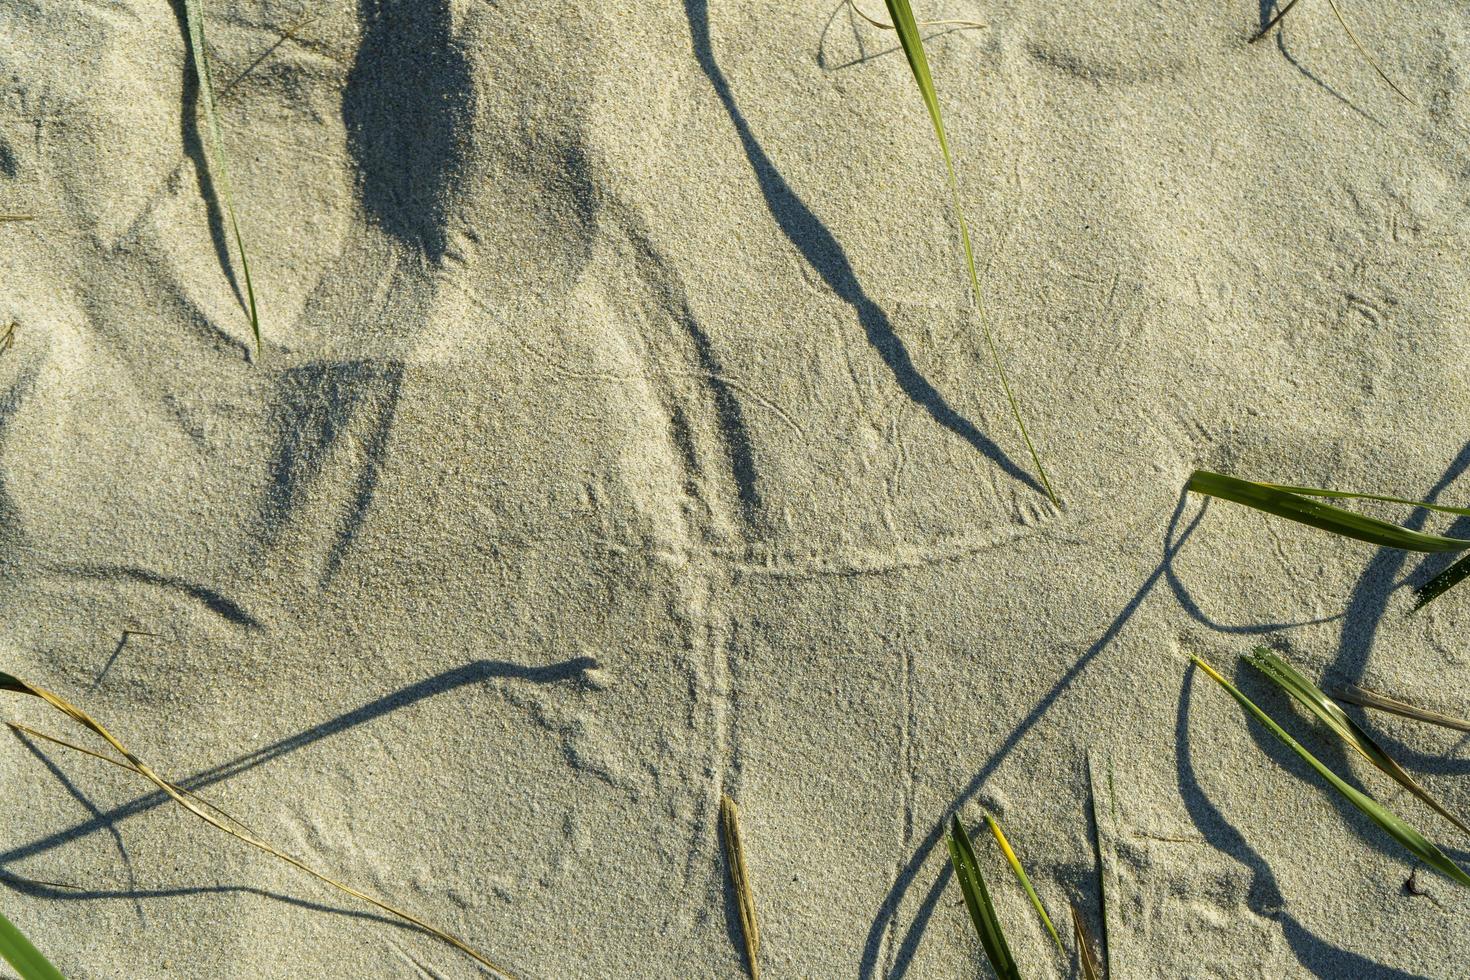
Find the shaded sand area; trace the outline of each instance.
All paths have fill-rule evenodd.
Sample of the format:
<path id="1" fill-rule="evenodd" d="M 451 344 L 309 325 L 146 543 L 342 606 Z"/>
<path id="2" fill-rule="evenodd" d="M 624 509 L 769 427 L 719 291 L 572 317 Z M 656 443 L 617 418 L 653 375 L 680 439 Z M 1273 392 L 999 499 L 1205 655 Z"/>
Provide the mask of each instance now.
<path id="1" fill-rule="evenodd" d="M 1266 638 L 1314 677 L 1372 685 L 1444 711 L 1465 713 L 1467 591 L 1408 618 L 1408 588 L 1440 567 L 1180 494 L 1192 468 L 1465 503 L 1470 161 L 1470 12 L 1450 1 L 1339 4 L 1416 105 L 1398 100 L 1354 50 L 1323 3 L 1300 4 L 1277 36 L 1246 46 L 1270 13 L 1253 2 L 921 3 L 920 16 L 982 18 L 989 26 L 928 41 L 997 336 L 1063 508 L 1041 495 L 984 352 L 928 120 L 894 40 L 833 3 L 538 4 L 419 0 L 327 4 L 306 23 L 299 3 L 214 0 L 206 19 L 233 186 L 261 308 L 264 355 L 255 360 L 235 257 L 205 160 L 180 11 L 162 0 L 0 1 L 0 212 L 35 217 L 0 225 L 0 324 L 16 324 L 0 363 L 0 667 L 81 703 L 143 756 L 291 853 L 459 934 L 523 978 L 739 976 L 744 964 L 716 826 L 721 792 L 739 800 L 768 977 L 964 977 L 984 969 L 939 837 L 949 814 L 998 814 L 1055 917 L 1073 899 L 1101 930 L 1087 759 L 1109 788 L 1099 832 L 1115 976 L 1452 976 L 1462 971 L 1470 899 L 1439 878 L 1406 895 L 1411 861 L 1186 665 L 1189 651 L 1225 666 Z M 459 954 L 202 825 L 128 773 L 5 733 L 0 743 L 0 906 L 71 978 L 488 976 Z M 1380 721 L 1388 743 L 1452 807 L 1470 811 L 1470 755 L 1435 731 Z M 1043 963 L 1048 942 L 992 847 L 981 851 L 1018 958 Z M 6 716 L 63 733 L 37 705 L 6 697 Z M 1332 765 L 1371 777 L 1315 734 L 1307 743 Z M 1450 844 L 1446 827 L 1391 792 L 1385 797 Z M 1290 714 L 1242 671 L 1245 691 Z"/>

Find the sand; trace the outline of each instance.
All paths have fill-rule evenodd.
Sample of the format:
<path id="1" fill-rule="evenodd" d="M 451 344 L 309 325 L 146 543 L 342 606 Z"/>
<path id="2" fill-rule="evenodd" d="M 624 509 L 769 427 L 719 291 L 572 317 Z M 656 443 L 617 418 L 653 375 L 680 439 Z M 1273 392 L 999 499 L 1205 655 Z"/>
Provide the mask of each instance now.
<path id="1" fill-rule="evenodd" d="M 1421 870 L 1422 896 L 1404 892 L 1414 862 L 1186 666 L 1196 652 L 1236 675 L 1238 655 L 1269 641 L 1327 685 L 1358 681 L 1455 714 L 1466 711 L 1465 589 L 1408 618 L 1421 561 L 1180 494 L 1191 469 L 1464 502 L 1470 176 L 1470 14 L 1454 3 L 1339 4 L 1415 105 L 1385 87 L 1320 2 L 1294 9 L 1279 37 L 1246 46 L 1264 16 L 1256 3 L 921 3 L 919 16 L 985 20 L 928 43 L 998 339 L 1063 507 L 1041 495 L 983 348 L 929 124 L 894 39 L 829 3 L 541 4 L 414 0 L 327 4 L 304 25 L 300 3 L 214 0 L 207 21 L 234 191 L 261 306 L 264 351 L 255 358 L 232 249 L 205 158 L 179 9 L 160 0 L 0 1 L 0 211 L 35 219 L 0 225 L 0 319 L 16 327 L 0 363 L 0 667 L 76 700 L 150 761 L 303 860 L 454 931 L 522 978 L 740 976 L 744 964 L 716 826 L 721 793 L 739 800 L 768 977 L 975 977 L 984 968 L 938 835 L 949 814 L 998 815 L 1057 920 L 1074 900 L 1100 931 L 1096 833 L 1115 976 L 1462 976 L 1470 897 Z M 120 769 L 7 735 L 0 737 L 0 905 L 71 978 L 471 977 L 489 975 L 460 954 L 205 826 Z M 1375 729 L 1449 806 L 1470 811 L 1466 753 L 1454 737 L 1375 717 Z M 1336 765 L 1449 845 L 1455 832 L 1310 730 L 1243 669 L 1245 688 Z M 976 841 L 1018 957 L 1046 976 L 1048 941 L 988 839 Z M 78 737 L 34 702 L 6 695 L 5 716 Z M 1089 763 L 1102 791 L 1093 828 Z"/>

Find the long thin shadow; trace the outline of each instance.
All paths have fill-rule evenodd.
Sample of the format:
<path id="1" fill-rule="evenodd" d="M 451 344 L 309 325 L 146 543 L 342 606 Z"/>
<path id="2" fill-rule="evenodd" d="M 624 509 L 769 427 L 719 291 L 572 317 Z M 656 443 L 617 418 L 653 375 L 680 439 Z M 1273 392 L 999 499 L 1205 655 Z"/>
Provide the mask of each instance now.
<path id="1" fill-rule="evenodd" d="M 27 879 L 0 871 L 0 883 L 17 893 L 47 900 L 126 900 L 159 899 L 210 894 L 238 893 L 256 895 L 308 910 L 368 921 L 432 935 L 425 930 L 403 920 L 367 911 L 323 904 L 255 887 L 230 885 L 181 887 L 156 889 L 90 889 L 59 886 Z"/>
<path id="2" fill-rule="evenodd" d="M 309 364 L 286 370 L 280 376 L 281 397 L 271 421 L 277 451 L 270 463 L 272 483 L 262 501 L 260 522 L 265 543 L 273 543 L 296 516 L 321 476 L 322 468 L 335 449 L 345 443 L 355 444 L 359 461 L 351 499 L 340 518 L 319 577 L 319 585 L 327 588 L 345 559 L 371 509 L 379 476 L 386 460 L 389 439 L 396 417 L 404 376 L 403 362 L 358 360 Z"/>
<path id="3" fill-rule="evenodd" d="M 1345 614 L 1340 613 L 1330 616 L 1300 621 L 1234 625 L 1221 623 L 1208 616 L 1197 603 L 1169 560 L 1165 565 L 1166 577 L 1175 599 L 1190 617 L 1215 632 L 1237 635 L 1261 635 L 1309 625 L 1320 625 L 1345 619 Z M 1180 506 L 1176 508 L 1166 531 L 1166 542 L 1173 540 L 1182 517 L 1184 505 L 1188 498 L 1188 490 L 1181 492 Z M 1210 498 L 1205 498 L 1200 513 L 1190 525 L 1191 530 L 1207 511 L 1210 505 Z M 1171 553 L 1166 545 L 1166 553 Z"/>
<path id="4" fill-rule="evenodd" d="M 27 751 L 43 765 L 72 798 L 97 819 L 103 815 L 96 806 L 36 744 L 31 738 L 16 730 L 12 730 L 12 734 L 20 741 Z M 108 825 L 106 829 L 112 839 L 121 859 L 129 881 L 130 888 L 136 887 L 136 878 L 131 857 L 119 830 L 113 825 Z M 134 902 L 140 921 L 144 918 L 141 906 Z"/>
<path id="5" fill-rule="evenodd" d="M 1421 562 L 1414 572 L 1404 575 L 1404 568 L 1411 560 L 1409 552 L 1382 548 L 1373 557 L 1354 587 L 1344 619 L 1336 655 L 1324 671 L 1324 677 L 1337 682 L 1361 683 L 1381 625 L 1394 591 L 1430 572 L 1446 560 L 1441 556 L 1431 556 Z M 1432 503 L 1450 486 L 1470 470 L 1470 442 L 1467 442 L 1423 499 Z M 1422 768 L 1448 773 L 1463 772 L 1463 767 L 1445 759 L 1432 760 L 1425 756 L 1417 754 L 1408 760 Z M 1348 770 L 1347 750 L 1335 742 L 1327 748 L 1325 761 L 1340 773 Z M 1394 853 L 1394 846 L 1382 835 L 1369 831 L 1358 834 L 1364 843 L 1385 853 Z M 1415 510 L 1403 524 L 1411 530 L 1422 530 L 1432 512 L 1421 508 Z M 1470 531 L 1470 520 L 1459 518 L 1447 530 L 1446 534 L 1462 536 Z"/>
<path id="6" fill-rule="evenodd" d="M 181 97 L 181 138 L 185 153 L 192 162 L 196 171 L 201 197 L 205 204 L 207 221 L 212 244 L 218 260 L 242 309 L 247 305 L 230 251 L 221 207 L 208 156 L 205 151 L 198 125 L 199 83 L 191 54 Z M 173 0 L 173 7 L 184 46 L 188 51 L 190 43 L 186 14 L 182 0 Z"/>
<path id="7" fill-rule="evenodd" d="M 1043 494 L 1046 489 L 969 420 L 959 413 L 918 369 L 901 338 L 897 335 L 886 312 L 864 290 L 841 245 L 812 209 L 796 194 L 764 150 L 735 101 L 731 87 L 713 55 L 706 0 L 684 0 L 694 55 L 715 91 L 735 129 L 769 211 L 779 228 L 838 297 L 853 307 L 869 343 L 888 368 L 905 395 L 935 421 L 958 436 L 1016 480 Z"/>
<path id="8" fill-rule="evenodd" d="M 1267 862 L 1251 848 L 1245 838 L 1210 801 L 1199 781 L 1193 762 L 1188 722 L 1195 670 L 1192 664 L 1185 674 L 1176 717 L 1177 773 L 1180 795 L 1190 819 L 1210 844 L 1248 869 L 1252 878 L 1246 894 L 1247 907 L 1255 914 L 1275 921 L 1300 964 L 1314 975 L 1362 978 L 1400 978 L 1404 980 L 1418 980 L 1418 975 L 1383 965 L 1329 943 L 1306 928 L 1286 910 L 1287 902 Z"/>
<path id="9" fill-rule="evenodd" d="M 961 792 L 954 797 L 944 812 L 951 813 L 971 799 L 1027 734 L 1096 657 L 1112 643 L 1165 574 L 1166 567 L 1199 525 L 1198 515 L 1175 540 L 1167 541 L 1163 558 L 1096 642 L 1083 654 L 1036 704 L 1021 723 L 1012 730 L 1001 745 L 980 768 Z M 875 976 L 886 933 L 896 921 L 897 913 L 928 856 L 943 838 L 945 823 L 941 816 L 900 871 L 869 929 L 859 975 L 865 979 Z M 952 874 L 947 863 L 926 894 L 896 953 L 889 977 L 899 978 L 905 975 L 928 923 Z M 1176 520 L 1183 507 L 1182 499 L 1175 512 Z"/>
<path id="10" fill-rule="evenodd" d="M 582 657 L 540 667 L 529 667 L 508 662 L 481 660 L 438 674 L 279 741 L 178 781 L 178 785 L 196 793 L 275 759 L 418 702 L 455 689 L 500 678 L 507 678 L 543 684 L 574 680 L 598 664 L 594 658 Z M 100 830 L 108 829 L 119 821 L 170 803 L 171 798 L 160 791 L 145 795 L 43 838 L 0 853 L 0 866 L 46 852 Z"/>
<path id="11" fill-rule="evenodd" d="M 202 585 L 140 567 L 108 564 L 55 565 L 51 570 L 59 575 L 108 581 L 127 579 L 177 592 L 202 605 L 210 611 L 232 624 L 253 631 L 264 630 L 264 624 L 235 601 L 212 587 Z"/>

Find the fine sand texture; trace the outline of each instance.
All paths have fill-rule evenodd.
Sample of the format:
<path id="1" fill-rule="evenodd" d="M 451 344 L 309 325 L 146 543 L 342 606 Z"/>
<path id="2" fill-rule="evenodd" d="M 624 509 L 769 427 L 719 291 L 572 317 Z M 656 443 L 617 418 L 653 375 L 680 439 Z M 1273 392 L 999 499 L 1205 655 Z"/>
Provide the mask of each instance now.
<path id="1" fill-rule="evenodd" d="M 305 862 L 457 934 L 519 978 L 740 977 L 746 963 L 718 827 L 721 794 L 738 801 L 766 978 L 987 976 L 942 840 L 949 816 L 997 815 L 1058 924 L 1075 900 L 1123 977 L 1463 977 L 1470 895 L 1416 864 L 1188 664 L 1196 652 L 1222 668 L 1320 755 L 1464 859 L 1468 840 L 1312 728 L 1237 657 L 1268 642 L 1326 687 L 1358 682 L 1454 715 L 1470 713 L 1469 588 L 1410 617 L 1411 587 L 1442 566 L 1180 493 L 1195 467 L 1281 482 L 1469 502 L 1470 10 L 1454 0 L 1336 3 L 1412 104 L 1394 95 L 1321 2 L 1306 0 L 1258 44 L 1270 4 L 1131 0 L 917 2 L 919 18 L 984 20 L 984 29 L 925 31 L 997 343 L 1062 507 L 1042 494 L 985 350 L 931 125 L 897 42 L 834 0 L 530 3 L 519 0 L 211 0 L 203 5 L 230 180 L 262 316 L 257 356 L 179 5 L 165 0 L 0 0 L 0 213 L 33 218 L 0 223 L 0 429 L 0 668 L 78 703 L 156 767 Z M 197 821 L 133 773 L 0 730 L 0 908 L 72 979 L 491 976 L 459 952 Z M 1373 716 L 1374 731 L 1450 808 L 1470 813 L 1470 756 L 1453 734 Z M 1027 975 L 1063 973 L 996 847 L 976 837 L 982 868 Z M 88 737 L 34 699 L 0 694 L 0 715 L 79 742 Z M 1443 531 L 1452 519 L 1369 505 L 1364 511 Z"/>

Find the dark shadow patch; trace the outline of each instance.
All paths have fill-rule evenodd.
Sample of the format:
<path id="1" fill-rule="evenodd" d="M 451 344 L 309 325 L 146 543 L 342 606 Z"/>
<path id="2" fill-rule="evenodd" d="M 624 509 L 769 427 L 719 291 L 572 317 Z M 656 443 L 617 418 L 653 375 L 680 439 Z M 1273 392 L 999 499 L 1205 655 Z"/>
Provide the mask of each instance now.
<path id="1" fill-rule="evenodd" d="M 329 455 L 345 441 L 355 441 L 356 473 L 348 506 L 340 519 L 320 577 L 322 586 L 329 584 L 355 540 L 370 509 L 384 462 L 403 384 L 404 366 L 398 361 L 361 361 L 310 364 L 281 373 L 279 389 L 281 393 L 271 424 L 276 452 L 269 466 L 271 481 L 262 503 L 261 522 L 265 544 L 275 541 L 309 496 Z"/>
<path id="2" fill-rule="evenodd" d="M 263 630 L 263 624 L 234 601 L 211 587 L 196 584 L 150 570 L 132 566 L 79 564 L 50 566 L 49 570 L 57 574 L 79 578 L 113 581 L 126 580 L 144 583 L 177 592 L 206 608 L 233 625 L 255 631 Z"/>
<path id="3" fill-rule="evenodd" d="M 358 0 L 358 15 L 364 32 L 343 93 L 342 111 L 363 209 L 389 235 L 439 261 L 446 247 L 446 220 L 453 179 L 463 160 L 463 124 L 471 110 L 474 87 L 468 57 L 453 35 L 450 3 L 445 0 Z"/>
<path id="4" fill-rule="evenodd" d="M 14 152 L 9 142 L 0 136 L 0 175 L 8 179 L 13 179 L 17 177 L 19 172 L 19 165 Z"/>

